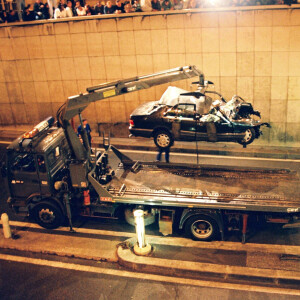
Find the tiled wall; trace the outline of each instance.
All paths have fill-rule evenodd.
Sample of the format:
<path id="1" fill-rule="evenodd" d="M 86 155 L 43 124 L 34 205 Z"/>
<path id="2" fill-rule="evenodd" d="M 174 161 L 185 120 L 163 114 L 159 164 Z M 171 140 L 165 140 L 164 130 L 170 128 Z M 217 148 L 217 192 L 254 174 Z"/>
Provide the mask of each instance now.
<path id="1" fill-rule="evenodd" d="M 279 143 L 294 146 L 300 143 L 300 10 L 284 9 L 251 10 L 211 11 L 145 16 L 135 14 L 125 18 L 73 19 L 67 22 L 34 23 L 26 26 L 0 27 L 0 124 L 33 124 L 56 112 L 57 108 L 70 96 L 82 92 L 90 86 L 112 80 L 146 74 L 178 66 L 193 64 L 204 71 L 206 78 L 215 83 L 215 89 L 229 99 L 236 93 L 254 104 L 255 108 L 261 111 L 264 120 L 271 122 L 274 128 L 265 130 L 263 138 L 255 143 L 274 145 Z M 159 99 L 166 85 L 135 93 L 102 101 L 90 105 L 84 113 L 95 129 L 98 122 L 110 123 L 127 122 L 131 111 L 142 102 Z M 189 89 L 189 82 L 177 82 L 178 86 Z"/>

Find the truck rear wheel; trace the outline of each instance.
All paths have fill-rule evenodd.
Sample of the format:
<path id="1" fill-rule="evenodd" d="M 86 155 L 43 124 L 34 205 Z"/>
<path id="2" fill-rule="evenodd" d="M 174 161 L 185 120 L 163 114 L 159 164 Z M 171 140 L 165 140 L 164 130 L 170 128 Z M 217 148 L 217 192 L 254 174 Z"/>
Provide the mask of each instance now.
<path id="1" fill-rule="evenodd" d="M 58 206 L 53 203 L 46 201 L 44 202 L 38 203 L 33 209 L 33 215 L 36 221 L 40 226 L 45 228 L 48 229 L 53 229 L 57 228 L 62 225 L 64 219 L 63 214 L 61 210 Z"/>
<path id="2" fill-rule="evenodd" d="M 207 216 L 203 215 L 195 215 L 197 216 L 190 217 L 187 221 L 185 225 L 185 231 L 186 235 L 194 240 L 203 241 L 209 241 L 215 239 L 216 239 L 219 234 L 219 227 L 216 222 L 211 218 Z"/>

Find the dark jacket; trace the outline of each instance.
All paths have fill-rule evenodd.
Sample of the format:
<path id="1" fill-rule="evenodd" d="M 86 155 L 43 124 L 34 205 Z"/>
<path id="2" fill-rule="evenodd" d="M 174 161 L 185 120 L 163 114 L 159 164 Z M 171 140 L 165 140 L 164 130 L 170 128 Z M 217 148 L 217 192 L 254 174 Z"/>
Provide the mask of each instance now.
<path id="1" fill-rule="evenodd" d="M 23 14 L 22 18 L 24 22 L 25 21 L 31 21 L 35 20 L 35 15 L 33 11 L 27 11 L 29 12 L 24 11 Z"/>

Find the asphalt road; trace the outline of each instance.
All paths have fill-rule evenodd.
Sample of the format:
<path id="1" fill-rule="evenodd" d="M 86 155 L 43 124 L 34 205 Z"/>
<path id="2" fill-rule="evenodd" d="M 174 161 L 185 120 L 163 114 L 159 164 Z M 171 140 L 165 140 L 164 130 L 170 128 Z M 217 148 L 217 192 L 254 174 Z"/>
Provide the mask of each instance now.
<path id="1" fill-rule="evenodd" d="M 60 299 L 84 299 L 117 300 L 121 299 L 140 300 L 148 299 L 153 300 L 178 299 L 182 300 L 189 299 L 203 299 L 242 300 L 253 299 L 260 300 L 270 299 L 274 300 L 299 299 L 298 295 L 292 295 L 298 290 L 277 291 L 271 288 L 254 287 L 249 284 L 243 287 L 238 285 L 222 284 L 218 286 L 218 282 L 210 283 L 203 280 L 193 280 L 125 271 L 116 264 L 95 262 L 66 258 L 59 258 L 52 256 L 30 254 L 26 257 L 21 256 L 22 262 L 15 262 L 0 260 L 0 280 L 1 300 L 11 299 L 20 300 L 29 299 L 33 300 L 38 299 Z"/>

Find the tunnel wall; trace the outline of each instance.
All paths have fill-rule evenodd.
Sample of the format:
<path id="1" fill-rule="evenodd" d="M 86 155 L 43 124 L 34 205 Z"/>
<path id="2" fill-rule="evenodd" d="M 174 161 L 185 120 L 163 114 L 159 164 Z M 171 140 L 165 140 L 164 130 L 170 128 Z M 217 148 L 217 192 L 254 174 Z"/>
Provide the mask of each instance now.
<path id="1" fill-rule="evenodd" d="M 229 100 L 236 93 L 253 104 L 256 109 L 260 110 L 264 120 L 272 124 L 272 130 L 264 129 L 264 136 L 256 142 L 265 145 L 275 145 L 295 146 L 300 144 L 300 10 L 293 8 L 282 9 L 282 5 L 271 7 L 253 7 L 212 10 L 173 11 L 148 14 L 142 13 L 119 16 L 100 16 L 25 23 L 0 27 L 0 125 L 29 125 L 34 124 L 55 113 L 58 108 L 68 97 L 85 91 L 87 87 L 112 80 L 147 74 L 166 69 L 190 64 L 195 65 L 204 72 L 206 79 L 214 82 L 214 90 L 219 91 Z M 165 85 L 93 103 L 82 114 L 88 119 L 95 130 L 98 123 L 112 124 L 128 122 L 129 116 L 135 107 L 144 102 L 159 99 L 166 87 Z M 190 89 L 189 81 L 176 82 L 179 87 Z"/>

